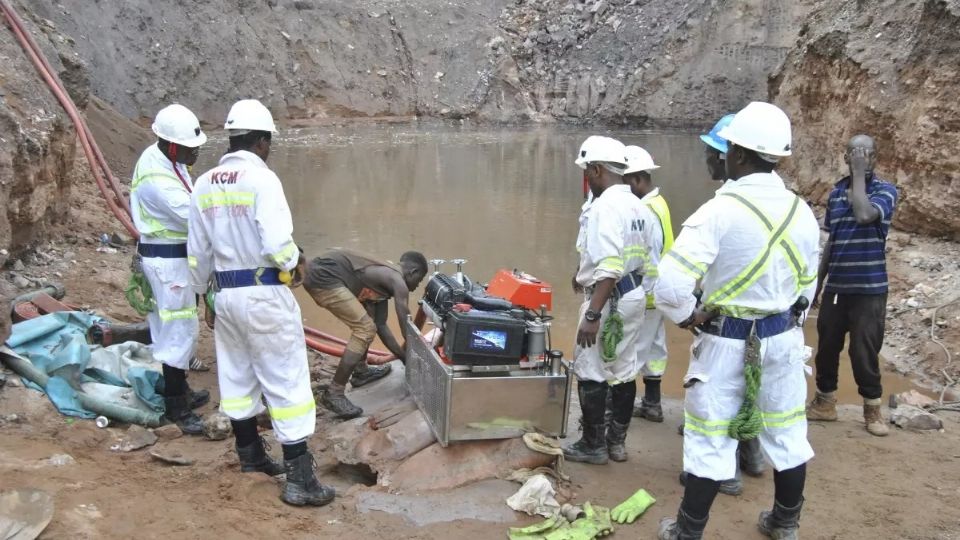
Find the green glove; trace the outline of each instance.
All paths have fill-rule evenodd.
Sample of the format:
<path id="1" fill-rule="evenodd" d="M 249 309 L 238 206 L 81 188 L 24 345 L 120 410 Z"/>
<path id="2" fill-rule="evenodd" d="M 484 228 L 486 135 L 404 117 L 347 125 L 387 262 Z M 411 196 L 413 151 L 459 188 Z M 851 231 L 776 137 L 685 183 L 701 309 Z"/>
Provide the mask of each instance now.
<path id="1" fill-rule="evenodd" d="M 573 522 L 569 528 L 562 528 L 549 533 L 545 536 L 546 540 L 590 540 L 612 533 L 613 529 L 610 510 L 604 507 L 592 505 L 587 501 L 583 507 L 585 516 Z"/>
<path id="2" fill-rule="evenodd" d="M 508 534 L 509 540 L 544 540 L 546 534 L 559 528 L 564 528 L 569 527 L 567 521 L 560 516 L 555 516 L 536 524 L 521 528 L 510 528 Z"/>
<path id="3" fill-rule="evenodd" d="M 632 523 L 657 501 L 644 489 L 640 489 L 625 501 L 611 510 L 611 515 L 614 521 L 621 524 L 628 523 Z"/>

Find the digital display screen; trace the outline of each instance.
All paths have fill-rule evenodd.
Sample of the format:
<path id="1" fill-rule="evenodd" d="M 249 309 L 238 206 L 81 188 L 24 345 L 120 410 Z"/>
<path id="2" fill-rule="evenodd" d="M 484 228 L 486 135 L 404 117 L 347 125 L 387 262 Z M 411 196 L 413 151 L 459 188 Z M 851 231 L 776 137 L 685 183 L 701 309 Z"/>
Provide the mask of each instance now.
<path id="1" fill-rule="evenodd" d="M 482 352 L 487 351 L 503 352 L 506 351 L 507 341 L 507 332 L 504 330 L 496 330 L 474 329 L 471 333 L 469 345 L 469 349 Z"/>

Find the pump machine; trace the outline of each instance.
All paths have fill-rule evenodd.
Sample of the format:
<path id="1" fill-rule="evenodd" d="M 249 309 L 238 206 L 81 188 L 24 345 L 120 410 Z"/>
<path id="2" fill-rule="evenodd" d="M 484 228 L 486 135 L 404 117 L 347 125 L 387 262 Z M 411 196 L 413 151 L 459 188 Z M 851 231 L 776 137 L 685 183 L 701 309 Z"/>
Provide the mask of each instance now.
<path id="1" fill-rule="evenodd" d="M 428 420 L 439 442 L 445 446 L 452 441 L 519 437 L 529 430 L 556 436 L 565 436 L 572 378 L 570 370 L 561 353 L 550 349 L 550 310 L 552 306 L 552 290 L 549 284 L 518 270 L 499 270 L 487 286 L 472 282 L 462 271 L 464 259 L 453 259 L 458 271 L 451 275 L 439 272 L 443 260 L 433 260 L 435 271 L 428 281 L 416 320 L 407 322 L 407 344 L 406 381 L 415 401 Z M 428 321 L 434 328 L 425 330 L 423 326 Z"/>

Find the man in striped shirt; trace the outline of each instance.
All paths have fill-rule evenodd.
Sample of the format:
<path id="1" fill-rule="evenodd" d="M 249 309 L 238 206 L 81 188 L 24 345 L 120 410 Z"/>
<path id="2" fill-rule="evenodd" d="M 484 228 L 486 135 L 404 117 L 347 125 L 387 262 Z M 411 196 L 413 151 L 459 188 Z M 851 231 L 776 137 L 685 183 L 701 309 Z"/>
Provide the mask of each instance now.
<path id="1" fill-rule="evenodd" d="M 837 419 L 835 392 L 838 386 L 839 356 L 843 350 L 846 333 L 850 334 L 849 353 L 858 390 L 864 401 L 864 418 L 867 431 L 875 436 L 885 436 L 889 430 L 880 411 L 882 392 L 879 355 L 884 336 L 888 282 L 885 259 L 885 244 L 898 196 L 896 187 L 874 175 L 876 148 L 874 140 L 866 135 L 856 135 L 848 143 L 845 159 L 851 174 L 837 183 L 829 198 L 824 224 L 829 236 L 820 264 L 818 286 L 814 299 L 815 307 L 820 301 L 820 290 L 824 292 L 818 320 L 819 345 L 816 360 L 816 396 L 806 409 L 809 420 L 833 421 Z"/>

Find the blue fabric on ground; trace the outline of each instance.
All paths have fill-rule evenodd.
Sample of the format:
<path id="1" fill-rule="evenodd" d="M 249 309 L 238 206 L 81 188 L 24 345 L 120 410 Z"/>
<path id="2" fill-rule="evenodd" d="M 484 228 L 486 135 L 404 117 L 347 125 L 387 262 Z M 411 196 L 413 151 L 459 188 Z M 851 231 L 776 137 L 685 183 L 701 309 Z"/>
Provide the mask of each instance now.
<path id="1" fill-rule="evenodd" d="M 80 405 L 75 387 L 89 380 L 120 387 L 132 387 L 136 396 L 154 410 L 161 413 L 164 409 L 163 398 L 156 391 L 162 373 L 140 367 L 132 367 L 126 371 L 129 385 L 117 374 L 94 368 L 87 368 L 92 353 L 86 339 L 88 329 L 102 318 L 83 312 L 56 312 L 14 324 L 7 345 L 21 356 L 29 360 L 39 370 L 51 377 L 46 390 L 24 379 L 26 386 L 45 392 L 62 414 L 87 418 L 95 416 Z"/>

